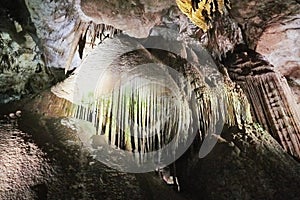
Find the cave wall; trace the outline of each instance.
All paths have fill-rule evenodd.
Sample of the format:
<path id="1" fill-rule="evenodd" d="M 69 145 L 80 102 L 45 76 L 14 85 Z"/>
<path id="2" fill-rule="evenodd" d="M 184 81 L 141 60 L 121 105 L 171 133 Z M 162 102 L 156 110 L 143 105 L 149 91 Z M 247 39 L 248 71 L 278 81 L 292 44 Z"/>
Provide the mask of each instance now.
<path id="1" fill-rule="evenodd" d="M 256 50 L 266 57 L 275 67 L 280 73 L 286 77 L 291 88 L 295 96 L 298 105 L 300 105 L 300 12 L 296 15 L 290 16 L 283 20 L 279 22 L 273 23 L 267 27 L 258 41 Z"/>
<path id="2" fill-rule="evenodd" d="M 46 68 L 43 57 L 41 47 L 39 44 L 39 40 L 36 36 L 35 32 L 35 28 L 31 22 L 29 13 L 23 1 L 9 2 L 11 1 L 1 1 L 0 8 L 0 19 L 1 17 L 0 26 L 0 103 L 5 103 L 9 101 L 20 99 L 22 95 L 38 91 L 50 85 L 52 80 L 51 76 Z"/>
<path id="3" fill-rule="evenodd" d="M 299 15 L 300 6 L 299 1 L 294 0 L 280 1 L 261 1 L 251 0 L 241 1 L 231 0 L 232 10 L 231 8 L 231 13 L 234 18 L 238 22 L 245 33 L 248 45 L 266 57 L 266 58 L 280 73 L 286 77 L 296 100 L 299 106 L 300 100 L 300 84 L 299 86 L 300 77 L 299 72 L 300 68 L 299 55 L 300 57 L 299 48 L 300 35 L 299 26 Z"/>

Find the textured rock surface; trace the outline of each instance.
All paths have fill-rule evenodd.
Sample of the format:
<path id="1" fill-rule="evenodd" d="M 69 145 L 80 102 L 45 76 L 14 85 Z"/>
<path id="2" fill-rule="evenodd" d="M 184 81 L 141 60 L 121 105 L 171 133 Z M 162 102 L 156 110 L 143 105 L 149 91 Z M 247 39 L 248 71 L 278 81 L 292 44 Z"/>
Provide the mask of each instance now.
<path id="1" fill-rule="evenodd" d="M 182 200 L 187 199 L 177 194 L 153 173 L 141 174 L 128 174 L 111 169 L 94 159 L 86 150 L 82 145 L 77 136 L 78 126 L 71 128 L 67 127 L 64 122 L 68 119 L 46 117 L 29 111 L 32 107 L 25 103 L 25 104 L 17 104 L 17 108 L 23 108 L 22 117 L 15 120 L 2 120 L 3 111 L 7 112 L 14 108 L 4 107 L 0 106 L 0 170 L 0 199 L 37 199 L 41 200 L 48 199 L 118 199 L 122 200 L 133 199 L 150 199 Z M 47 110 L 46 107 L 39 107 L 42 109 Z"/>
<path id="2" fill-rule="evenodd" d="M 123 1 L 115 0 L 109 1 L 95 0 L 81 0 L 81 8 L 84 13 L 88 16 L 92 18 L 96 23 L 102 23 L 114 26 L 115 28 L 123 30 L 126 33 L 131 36 L 140 38 L 148 36 L 151 28 L 155 25 L 159 24 L 164 10 L 169 8 L 173 5 L 175 5 L 175 1 L 171 0 L 162 1 L 154 0 L 156 1 L 146 0 L 127 0 Z"/>
<path id="3" fill-rule="evenodd" d="M 278 0 L 269 0 L 265 1 L 253 0 L 246 0 L 242 1 L 236 0 L 231 0 L 231 8 L 232 6 L 231 12 L 233 16 L 241 26 L 245 32 L 247 42 L 251 48 L 255 48 L 260 37 L 263 32 L 270 24 L 280 22 L 288 16 L 293 15 L 299 13 L 300 5 L 296 0 L 288 0 L 284 1 Z"/>
<path id="4" fill-rule="evenodd" d="M 61 1 L 45 1 L 37 0 L 33 1 L 25 0 L 27 6 L 30 13 L 30 17 L 36 28 L 36 33 L 39 39 L 40 45 L 41 45 L 47 67 L 61 68 L 65 68 L 66 72 L 79 66 L 82 60 L 94 47 L 100 43 L 106 38 L 111 37 L 120 31 L 106 24 L 101 23 L 96 24 L 92 19 L 88 17 L 82 12 L 78 1 L 65 0 Z"/>
<path id="5" fill-rule="evenodd" d="M 244 46 L 240 46 L 233 52 L 229 54 L 224 62 L 225 66 L 228 68 L 228 72 L 231 78 L 239 84 L 247 95 L 250 103 L 251 104 L 252 114 L 256 122 L 260 123 L 284 148 L 286 150 L 292 155 L 300 158 L 300 114 L 297 108 L 297 105 L 290 88 L 285 78 L 278 72 L 274 71 L 274 67 L 258 53 Z"/>
<path id="6" fill-rule="evenodd" d="M 271 199 L 277 200 L 286 199 L 298 200 L 300 194 L 298 189 L 300 181 L 300 165 L 282 150 L 279 144 L 267 133 L 257 125 L 251 123 L 251 127 L 246 125 L 243 130 L 233 127 L 224 131 L 221 135 L 219 142 L 208 156 L 202 159 L 190 158 L 189 162 L 179 165 L 188 173 L 183 175 L 182 181 L 186 181 L 188 188 L 186 188 L 189 192 L 194 193 L 198 198 L 209 199 L 243 199 L 247 200 L 256 199 L 260 200 Z"/>
<path id="7" fill-rule="evenodd" d="M 231 13 L 241 26 L 245 32 L 247 40 L 251 48 L 256 48 L 256 50 L 267 58 L 288 80 L 289 84 L 293 91 L 299 106 L 300 98 L 299 73 L 299 37 L 299 14 L 300 6 L 299 2 L 294 0 L 280 1 L 258 1 L 254 0 L 240 1 L 232 0 L 232 8 Z"/>
<path id="8" fill-rule="evenodd" d="M 56 173 L 46 157 L 46 155 L 31 139 L 29 135 L 17 129 L 13 123 L 6 123 L 0 119 L 0 135 L 1 133 L 0 143 L 0 199 L 31 199 L 38 198 L 45 199 L 46 192 L 47 188 L 45 186 L 51 182 L 51 177 Z M 38 196 L 39 192 L 45 194 Z"/>
<path id="9" fill-rule="evenodd" d="M 50 76 L 47 72 L 42 56 L 40 47 L 37 42 L 37 38 L 35 36 L 31 26 L 30 26 L 29 22 L 24 23 L 24 21 L 20 15 L 16 17 L 13 13 L 9 12 L 8 8 L 4 7 L 0 7 L 0 19 L 1 17 L 0 26 L 0 103 L 4 103 L 12 100 L 19 99 L 24 94 L 31 92 L 36 92 L 50 85 L 51 81 Z M 23 14 L 26 18 L 26 9 Z"/>
<path id="10" fill-rule="evenodd" d="M 35 0 L 36 1 L 25 0 L 26 4 L 29 11 L 31 19 L 37 29 L 36 32 L 41 44 L 43 52 L 45 57 L 45 61 L 48 67 L 65 68 L 67 62 L 69 62 L 72 67 L 77 67 L 80 63 L 79 55 L 77 54 L 74 56 L 70 55 L 74 52 L 71 51 L 72 45 L 75 42 L 77 46 L 78 39 L 76 43 L 76 28 L 78 28 L 77 32 L 84 28 L 79 26 L 80 21 L 78 12 L 75 11 L 75 6 L 72 2 L 67 0 L 59 1 L 49 1 Z"/>
<path id="11" fill-rule="evenodd" d="M 290 16 L 280 22 L 272 23 L 263 33 L 258 42 L 256 50 L 266 57 L 275 67 L 278 71 L 286 77 L 290 85 L 293 90 L 295 97 L 299 105 L 300 110 L 300 14 Z"/>
<path id="12" fill-rule="evenodd" d="M 279 74 L 273 73 L 259 76 L 254 76 L 248 79 L 242 84 L 247 90 L 247 94 L 249 94 L 252 103 L 256 105 L 252 107 L 254 107 L 255 115 L 259 121 L 269 133 L 271 133 L 274 138 L 277 139 L 287 152 L 296 157 L 300 158 L 300 114 L 296 104 L 291 95 L 290 89 L 284 77 Z M 280 87 L 280 90 L 276 89 Z M 260 102 L 260 105 L 257 103 Z"/>

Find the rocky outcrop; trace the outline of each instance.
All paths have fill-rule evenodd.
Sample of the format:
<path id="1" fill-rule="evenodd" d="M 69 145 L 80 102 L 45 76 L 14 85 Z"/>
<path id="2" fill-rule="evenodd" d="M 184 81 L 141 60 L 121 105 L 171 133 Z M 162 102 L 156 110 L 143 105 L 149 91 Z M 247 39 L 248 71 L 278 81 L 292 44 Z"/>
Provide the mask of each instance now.
<path id="1" fill-rule="evenodd" d="M 298 103 L 300 110 L 300 57 L 299 59 L 300 51 L 300 15 L 299 13 L 296 15 L 292 15 L 281 21 L 277 22 L 271 23 L 261 36 L 258 41 L 256 50 L 266 57 L 274 66 L 281 74 L 287 78 L 289 85 L 293 91 L 295 98 Z"/>
<path id="2" fill-rule="evenodd" d="M 243 199 L 247 200 L 256 199 L 260 200 L 269 199 L 279 200 L 284 199 L 291 199 L 296 200 L 299 196 L 299 191 L 298 189 L 300 180 L 299 163 L 292 159 L 284 152 L 279 144 L 266 132 L 257 124 L 253 124 L 244 126 L 244 130 L 233 127 L 224 130 L 218 143 L 210 154 L 206 157 L 202 159 L 197 159 L 197 157 L 187 156 L 188 162 L 179 161 L 177 169 L 178 173 L 182 173 L 181 168 L 185 173 L 181 174 L 181 179 L 184 183 L 185 189 L 191 193 L 195 194 L 197 200 L 200 197 L 204 199 Z"/>
<path id="3" fill-rule="evenodd" d="M 24 18 L 29 18 L 28 13 L 29 12 L 17 10 L 22 13 L 22 16 L 17 14 L 10 9 L 11 4 L 4 1 L 0 9 L 0 16 L 1 20 L 0 25 L 0 103 L 5 103 L 9 101 L 20 99 L 22 95 L 38 91 L 50 85 L 52 81 L 52 77 L 46 69 L 40 47 L 34 31 L 34 27 L 30 24 L 30 20 L 28 21 L 24 20 Z M 19 9 L 26 9 L 24 4 L 19 3 Z"/>
<path id="4" fill-rule="evenodd" d="M 175 1 L 170 0 L 162 1 L 155 0 L 155 1 L 144 0 L 124 1 L 113 0 L 108 2 L 106 2 L 99 0 L 95 1 L 91 0 L 81 0 L 81 8 L 84 13 L 88 16 L 92 18 L 96 23 L 102 23 L 110 25 L 122 30 L 129 35 L 133 37 L 144 38 L 148 36 L 152 27 L 159 24 L 161 22 L 161 18 L 164 12 L 173 5 L 175 5 Z"/>
<path id="5" fill-rule="evenodd" d="M 284 1 L 256 1 L 250 0 L 241 2 L 239 1 L 232 0 L 232 7 L 231 12 L 234 18 L 241 26 L 245 34 L 247 42 L 251 48 L 255 49 L 268 59 L 268 60 L 280 73 L 286 77 L 291 88 L 299 105 L 300 100 L 299 79 L 299 50 L 298 46 L 299 36 L 299 11 L 300 7 L 299 2 L 292 0 Z"/>
<path id="6" fill-rule="evenodd" d="M 270 24 L 279 23 L 284 20 L 288 16 L 292 16 L 298 13 L 300 6 L 298 1 L 292 0 L 283 1 L 277 0 L 274 1 L 270 0 L 266 1 L 250 0 L 241 1 L 235 0 L 231 0 L 231 13 L 234 19 L 238 22 L 245 33 L 246 38 L 245 39 L 250 48 L 254 49 L 256 46 L 258 41 L 266 28 L 270 26 Z"/>

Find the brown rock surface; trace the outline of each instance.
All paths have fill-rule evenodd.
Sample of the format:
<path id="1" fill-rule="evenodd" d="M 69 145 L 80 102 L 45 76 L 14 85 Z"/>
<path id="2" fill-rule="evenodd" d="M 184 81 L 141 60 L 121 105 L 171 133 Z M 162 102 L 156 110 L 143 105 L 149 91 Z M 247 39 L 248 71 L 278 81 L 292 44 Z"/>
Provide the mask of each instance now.
<path id="1" fill-rule="evenodd" d="M 96 0 L 98 1 L 90 0 L 81 0 L 81 9 L 85 14 L 93 19 L 95 23 L 102 23 L 114 26 L 115 28 L 123 30 L 126 33 L 131 36 L 140 38 L 147 37 L 151 28 L 155 25 L 160 23 L 162 14 L 164 10 L 169 8 L 173 5 L 175 5 L 175 1 L 170 0 L 164 1 L 154 1 L 146 0 L 122 1 L 116 0 L 108 1 Z"/>
<path id="2" fill-rule="evenodd" d="M 227 68 L 231 78 L 239 84 L 247 95 L 251 106 L 252 114 L 256 122 L 260 123 L 284 148 L 287 152 L 296 157 L 300 158 L 300 117 L 296 102 L 292 95 L 291 90 L 285 78 L 279 73 L 275 71 L 273 66 L 258 53 L 245 47 L 241 47 L 236 49 L 232 54 L 228 54 L 227 58 L 224 63 Z"/>
<path id="3" fill-rule="evenodd" d="M 295 95 L 296 100 L 299 106 L 300 104 L 300 14 L 291 16 L 284 20 L 283 21 L 271 24 L 263 33 L 258 42 L 257 47 L 257 51 L 266 57 L 275 67 L 278 71 L 286 77 Z"/>
<path id="4" fill-rule="evenodd" d="M 231 0 L 231 14 L 237 21 L 245 31 L 246 39 L 248 43 L 251 48 L 255 48 L 260 37 L 263 32 L 270 24 L 274 23 L 278 23 L 282 20 L 289 16 L 299 13 L 300 5 L 297 1 L 293 0 L 288 0 L 284 1 L 278 0 L 273 1 L 273 0 L 262 1 L 254 0 L 246 0 L 242 1 L 236 0 Z"/>
<path id="5" fill-rule="evenodd" d="M 194 199 L 220 199 L 236 199 L 253 200 L 251 199 L 263 200 L 270 199 L 275 200 L 290 199 L 297 200 L 300 194 L 298 189 L 300 181 L 299 164 L 288 156 L 271 136 L 256 125 L 252 123 L 251 127 L 246 125 L 242 131 L 234 127 L 224 131 L 221 135 L 222 138 L 209 155 L 203 159 L 191 158 L 188 163 L 180 163 L 178 168 L 184 169 L 187 174 L 182 174 L 183 178 L 181 180 L 188 184 L 186 190 L 198 197 Z"/>

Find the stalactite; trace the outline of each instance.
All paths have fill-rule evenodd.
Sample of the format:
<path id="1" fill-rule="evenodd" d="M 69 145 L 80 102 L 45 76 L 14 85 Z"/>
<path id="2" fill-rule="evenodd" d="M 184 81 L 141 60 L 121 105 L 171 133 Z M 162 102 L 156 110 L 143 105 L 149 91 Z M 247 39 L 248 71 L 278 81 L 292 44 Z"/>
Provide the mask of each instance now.
<path id="1" fill-rule="evenodd" d="M 198 66 L 188 63 L 180 56 L 164 54 L 165 52 L 156 52 L 164 57 L 169 57 L 171 63 L 164 63 L 171 68 L 166 68 L 162 61 L 153 55 L 153 51 L 149 52 L 141 46 L 137 50 L 124 54 L 119 54 L 120 49 L 133 48 L 136 44 L 128 42 L 128 38 L 119 37 L 105 42 L 96 49 L 93 61 L 88 61 L 84 68 L 84 76 L 89 77 L 88 73 L 99 74 L 96 85 L 91 85 L 92 95 L 88 92 L 74 106 L 71 116 L 92 122 L 98 133 L 104 135 L 110 146 L 136 153 L 140 156 L 135 160 L 142 163 L 147 161 L 147 153 L 162 149 L 174 139 L 175 143 L 168 154 L 175 157 L 176 149 L 185 144 L 193 134 L 200 134 L 200 138 L 211 137 L 215 134 L 220 134 L 225 123 L 231 126 L 237 125 L 242 128 L 243 124 L 251 122 L 250 110 L 245 96 L 236 88 L 222 84 L 222 78 L 219 83 L 215 81 L 204 73 L 205 67 L 200 65 Z M 67 98 L 66 91 L 61 91 L 57 85 L 52 91 L 59 96 Z M 95 63 L 96 59 L 103 68 L 96 68 L 89 63 Z M 142 67 L 148 63 L 156 63 L 156 66 L 149 65 Z M 110 54 L 111 63 L 108 59 L 106 52 Z M 182 83 L 177 79 L 188 80 Z M 68 78 L 63 85 L 68 85 Z M 75 80 L 71 78 L 71 83 Z M 107 46 L 111 47 L 108 51 Z"/>
<path id="2" fill-rule="evenodd" d="M 79 19 L 76 23 L 77 25 L 75 26 L 73 31 L 76 33 L 72 42 L 71 45 L 69 52 L 69 56 L 66 63 L 65 70 L 65 74 L 69 70 L 75 54 L 78 48 L 78 51 L 81 56 L 81 58 L 86 56 L 83 56 L 84 46 L 81 50 L 81 43 L 84 42 L 85 44 L 89 44 L 89 47 L 93 48 L 99 44 L 103 42 L 103 40 L 109 37 L 109 38 L 113 38 L 115 34 L 117 34 L 121 32 L 121 31 L 116 29 L 112 26 L 104 24 L 96 24 L 92 22 L 86 22 Z"/>
<path id="3" fill-rule="evenodd" d="M 248 47 L 245 41 L 245 37 L 242 33 L 242 31 L 237 22 L 230 16 L 229 7 L 224 7 L 224 11 L 221 15 L 216 13 L 212 18 L 204 19 L 202 13 L 197 17 L 202 20 L 202 25 L 195 21 L 195 16 L 189 14 L 192 10 L 187 10 L 183 8 L 191 8 L 194 1 L 189 1 L 177 0 L 178 7 L 197 25 L 205 31 L 210 28 L 207 32 L 207 42 L 206 46 L 216 60 L 221 62 L 225 65 L 232 80 L 238 83 L 246 93 L 252 106 L 252 114 L 261 125 L 273 135 L 291 155 L 300 158 L 300 130 L 299 126 L 300 122 L 300 117 L 296 110 L 297 108 L 295 99 L 291 98 L 292 94 L 290 89 L 285 79 L 280 77 L 277 72 L 274 72 L 273 66 L 268 62 L 258 53 Z M 270 106 L 274 104 L 273 99 L 268 97 L 270 95 L 278 96 L 278 101 L 277 106 Z M 197 1 L 200 7 L 195 10 L 207 10 L 204 0 L 201 4 Z M 208 27 L 202 27 L 203 23 L 212 25 Z"/>
<path id="4" fill-rule="evenodd" d="M 252 106 L 252 114 L 255 120 L 259 122 L 265 129 L 271 133 L 273 137 L 279 141 L 285 150 L 292 155 L 299 158 L 300 156 L 300 118 L 299 114 L 295 109 L 297 106 L 295 101 L 292 97 L 291 91 L 285 78 L 275 71 L 273 66 L 266 61 L 264 59 L 261 55 L 254 51 L 241 46 L 239 51 L 235 50 L 232 54 L 228 54 L 228 58 L 224 62 L 232 79 L 236 81 L 243 89 L 245 91 Z"/>

